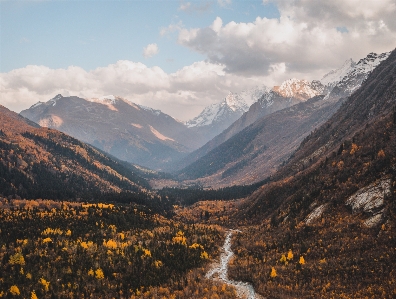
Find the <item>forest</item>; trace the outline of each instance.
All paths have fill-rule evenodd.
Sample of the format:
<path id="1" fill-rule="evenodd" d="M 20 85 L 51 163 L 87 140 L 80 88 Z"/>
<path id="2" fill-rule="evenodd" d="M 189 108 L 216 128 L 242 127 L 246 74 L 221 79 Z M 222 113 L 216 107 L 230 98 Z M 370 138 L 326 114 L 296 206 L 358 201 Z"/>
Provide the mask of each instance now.
<path id="1" fill-rule="evenodd" d="M 208 260 L 218 256 L 218 249 L 223 239 L 223 231 L 219 226 L 197 224 L 187 225 L 174 221 L 153 213 L 145 207 L 136 205 L 64 202 L 45 200 L 8 200 L 3 198 L 0 202 L 0 296 L 4 298 L 166 298 L 202 298 L 206 296 L 214 298 L 235 298 L 234 290 L 226 285 L 212 283 L 203 277 L 205 266 Z"/>

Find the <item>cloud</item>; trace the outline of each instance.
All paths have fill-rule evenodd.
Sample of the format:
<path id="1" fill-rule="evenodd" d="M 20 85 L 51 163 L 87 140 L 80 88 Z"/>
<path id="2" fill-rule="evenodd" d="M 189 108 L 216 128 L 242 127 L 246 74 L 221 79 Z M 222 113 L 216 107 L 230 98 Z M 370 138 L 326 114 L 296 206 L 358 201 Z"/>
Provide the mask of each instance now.
<path id="1" fill-rule="evenodd" d="M 183 29 L 184 27 L 184 26 L 181 20 L 180 22 L 171 24 L 167 27 L 162 27 L 160 31 L 160 35 L 163 36 L 176 32 L 177 32 Z"/>
<path id="2" fill-rule="evenodd" d="M 63 69 L 52 69 L 45 66 L 30 65 L 23 68 L 13 70 L 7 73 L 0 73 L 0 94 L 2 95 L 1 104 L 17 112 L 27 108 L 39 101 L 47 101 L 59 93 L 65 96 L 73 95 L 85 98 L 96 98 L 110 94 L 121 96 L 133 102 L 159 109 L 179 119 L 186 120 L 196 116 L 205 106 L 219 101 L 226 96 L 229 90 L 237 91 L 267 82 L 271 84 L 267 77 L 247 78 L 225 72 L 223 66 L 205 61 L 200 61 L 184 67 L 173 73 L 167 73 L 158 67 L 147 67 L 144 63 L 121 60 L 115 63 L 89 71 L 73 66 Z"/>
<path id="3" fill-rule="evenodd" d="M 318 73 L 337 67 L 347 58 L 359 59 L 371 52 L 383 52 L 392 50 L 396 45 L 396 4 L 394 0 L 374 1 L 342 0 L 321 1 L 313 0 L 299 0 L 293 1 L 280 0 L 276 1 L 264 1 L 264 3 L 272 2 L 278 6 L 281 17 L 272 19 L 258 17 L 251 23 L 231 22 L 224 24 L 221 18 L 217 17 L 211 25 L 203 28 L 179 28 L 178 42 L 187 47 L 206 56 L 210 62 L 224 65 L 227 72 L 248 76 L 269 75 L 273 64 L 285 63 L 288 73 L 294 72 L 304 74 L 307 79 L 314 77 Z"/>
<path id="4" fill-rule="evenodd" d="M 143 55 L 145 58 L 149 58 L 157 54 L 158 54 L 159 50 L 158 45 L 155 43 L 151 43 L 153 44 L 148 44 L 147 46 L 143 48 Z"/>

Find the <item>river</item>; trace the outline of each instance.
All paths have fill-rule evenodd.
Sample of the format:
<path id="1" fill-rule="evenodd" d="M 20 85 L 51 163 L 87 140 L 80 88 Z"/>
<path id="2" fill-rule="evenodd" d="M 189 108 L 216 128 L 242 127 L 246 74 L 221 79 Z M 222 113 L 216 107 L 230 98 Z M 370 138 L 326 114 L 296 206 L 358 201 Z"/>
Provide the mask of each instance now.
<path id="1" fill-rule="evenodd" d="M 258 294 L 256 294 L 253 287 L 250 283 L 230 280 L 228 277 L 228 266 L 230 259 L 235 255 L 231 249 L 231 239 L 234 232 L 241 232 L 236 230 L 230 230 L 227 234 L 224 244 L 222 248 L 222 252 L 220 256 L 220 263 L 216 262 L 213 264 L 211 270 L 206 274 L 206 278 L 210 278 L 216 280 L 221 280 L 227 284 L 236 287 L 238 298 L 253 299 L 262 299 L 263 297 Z"/>

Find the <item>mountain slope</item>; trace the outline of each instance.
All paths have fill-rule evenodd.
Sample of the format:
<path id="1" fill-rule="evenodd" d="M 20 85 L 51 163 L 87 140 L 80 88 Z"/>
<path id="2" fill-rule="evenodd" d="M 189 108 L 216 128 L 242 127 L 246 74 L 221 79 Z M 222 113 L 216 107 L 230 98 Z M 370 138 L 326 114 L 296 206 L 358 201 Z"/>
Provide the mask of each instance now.
<path id="1" fill-rule="evenodd" d="M 335 112 L 341 103 L 320 106 L 323 96 L 318 96 L 307 101 L 273 113 L 263 118 L 246 128 L 223 143 L 195 162 L 183 169 L 180 179 L 199 179 L 200 184 L 211 186 L 224 186 L 232 184 L 242 185 L 262 180 L 274 173 L 277 168 L 282 164 L 299 145 L 312 129 L 317 127 L 321 124 Z"/>
<path id="2" fill-rule="evenodd" d="M 229 272 L 232 280 L 251 282 L 260 294 L 269 298 L 360 298 L 394 298 L 396 283 L 396 275 L 393 265 L 396 258 L 395 246 L 396 206 L 396 50 L 374 70 L 362 85 L 329 120 L 307 138 L 286 165 L 272 177 L 272 181 L 258 189 L 237 212 L 231 223 L 254 224 L 238 236 L 235 248 L 236 257 Z M 270 272 L 277 272 L 271 278 Z"/>
<path id="3" fill-rule="evenodd" d="M 136 105 L 119 97 L 109 96 L 99 99 L 88 100 L 76 97 L 64 97 L 59 95 L 45 103 L 37 103 L 30 108 L 21 112 L 22 115 L 44 126 L 60 130 L 78 139 L 91 144 L 121 159 L 155 169 L 161 169 L 169 162 L 182 156 L 198 145 L 193 142 L 199 142 L 199 138 L 187 129 L 184 125 L 158 110 Z"/>
<path id="4" fill-rule="evenodd" d="M 203 185 L 221 186 L 225 184 L 243 184 L 260 181 L 273 174 L 283 161 L 288 159 L 300 143 L 309 133 L 327 120 L 339 107 L 342 102 L 341 95 L 348 95 L 357 88 L 365 80 L 372 69 L 389 56 L 389 53 L 377 54 L 370 53 L 366 58 L 362 59 L 356 64 L 347 61 L 339 70 L 332 71 L 325 78 L 323 85 L 317 81 L 308 82 L 303 80 L 292 79 L 273 89 L 272 93 L 262 97 L 259 101 L 251 106 L 248 112 L 225 131 L 201 148 L 188 155 L 183 161 L 191 164 L 181 170 L 181 178 L 199 180 Z M 297 104 L 293 101 L 303 100 L 311 95 L 328 92 L 324 98 L 316 98 Z M 283 106 L 292 106 L 282 110 L 277 110 Z M 210 165 L 209 170 L 205 170 L 203 165 Z M 294 98 L 283 97 L 294 95 Z M 330 81 L 334 79 L 342 81 Z"/>
<path id="5" fill-rule="evenodd" d="M 323 87 L 321 83 L 317 81 L 309 82 L 305 80 L 290 79 L 284 82 L 280 86 L 276 86 L 271 90 L 267 90 L 262 93 L 260 98 L 252 104 L 246 112 L 223 132 L 215 137 L 200 148 L 196 150 L 177 163 L 175 169 L 179 170 L 184 168 L 193 163 L 230 138 L 240 132 L 245 128 L 252 124 L 260 118 L 280 110 L 305 101 L 312 96 L 319 95 L 323 92 Z"/>
<path id="6" fill-rule="evenodd" d="M 345 200 L 357 190 L 389 175 L 393 177 L 396 173 L 396 142 L 396 50 L 374 70 L 365 82 L 342 106 L 328 121 L 306 138 L 285 166 L 273 176 L 273 183 L 259 191 L 252 197 L 252 205 L 249 209 L 250 213 L 270 212 L 269 207 L 274 208 L 278 205 L 301 200 L 301 194 L 307 194 L 306 199 L 298 203 L 308 207 L 314 200 L 321 203 L 332 202 L 339 204 L 345 204 Z M 301 213 L 300 217 L 304 217 L 303 213 L 308 211 L 301 208 Z M 278 184 L 283 181 L 287 184 Z"/>
<path id="7" fill-rule="evenodd" d="M 88 200 L 98 200 L 106 194 L 118 194 L 122 193 L 129 194 L 131 199 L 141 200 L 152 197 L 151 193 L 147 191 L 148 183 L 134 172 L 134 168 L 110 158 L 92 147 L 58 131 L 45 128 L 39 128 L 28 120 L 0 105 L 0 191 L 2 196 L 32 199 L 43 198 L 63 200 L 68 199 L 84 198 Z"/>

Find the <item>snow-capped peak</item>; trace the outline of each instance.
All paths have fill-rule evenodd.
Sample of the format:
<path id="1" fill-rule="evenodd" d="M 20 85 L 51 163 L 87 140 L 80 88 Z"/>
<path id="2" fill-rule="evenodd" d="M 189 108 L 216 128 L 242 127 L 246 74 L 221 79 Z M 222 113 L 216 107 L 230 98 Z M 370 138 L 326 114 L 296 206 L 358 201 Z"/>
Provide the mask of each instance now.
<path id="1" fill-rule="evenodd" d="M 247 90 L 237 93 L 229 92 L 227 96 L 221 101 L 210 105 L 204 108 L 204 109 L 198 116 L 193 119 L 186 122 L 185 125 L 188 127 L 200 127 L 210 125 L 214 123 L 222 123 L 227 122 L 227 118 L 229 120 L 235 119 L 233 121 L 239 117 L 245 112 L 248 111 L 249 107 L 259 99 L 264 93 L 268 93 L 270 89 L 264 85 L 262 86 Z"/>
<path id="2" fill-rule="evenodd" d="M 330 72 L 323 76 L 324 77 L 320 80 L 323 85 L 331 85 L 335 84 L 343 79 L 351 70 L 356 64 L 352 59 L 347 59 L 341 67 L 335 70 L 330 71 Z"/>
<path id="3" fill-rule="evenodd" d="M 344 68 L 343 73 L 347 73 L 344 76 L 334 77 L 334 82 L 327 83 L 327 87 L 328 93 L 324 99 L 327 100 L 333 92 L 332 93 L 333 87 L 338 87 L 334 94 L 336 98 L 349 96 L 350 95 L 361 86 L 362 83 L 375 68 L 384 60 L 390 55 L 390 52 L 380 54 L 372 53 L 368 54 L 365 58 L 360 59 L 357 63 L 350 63 L 351 67 L 348 69 L 346 62 L 341 69 Z M 327 82 L 322 79 L 322 83 Z M 340 74 L 343 72 L 339 72 Z"/>
<path id="4" fill-rule="evenodd" d="M 249 108 L 244 100 L 237 94 L 230 92 L 229 93 L 226 97 L 221 104 L 221 105 L 225 105 L 229 107 L 232 111 L 241 110 L 245 111 Z"/>
<path id="5" fill-rule="evenodd" d="M 49 101 L 56 101 L 64 97 L 60 94 L 57 95 L 53 98 Z"/>
<path id="6" fill-rule="evenodd" d="M 249 107 L 253 104 L 258 101 L 258 99 L 264 95 L 264 94 L 268 94 L 271 90 L 271 89 L 264 85 L 260 85 L 262 86 L 256 86 L 255 88 L 251 89 L 245 90 L 239 93 L 239 95 L 246 103 Z"/>
<path id="7" fill-rule="evenodd" d="M 279 94 L 284 97 L 289 98 L 293 97 L 298 98 L 302 100 L 306 100 L 322 93 L 323 91 L 323 85 L 318 81 L 314 81 L 310 82 L 306 80 L 301 80 L 293 78 L 283 82 L 280 86 L 274 86 L 273 91 Z"/>
<path id="8" fill-rule="evenodd" d="M 48 102 L 52 104 L 52 106 L 55 106 L 58 100 L 64 97 L 60 94 L 56 95 L 55 97 L 48 101 Z"/>

